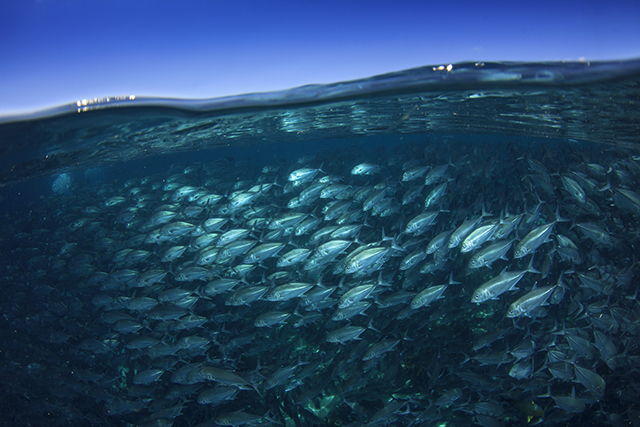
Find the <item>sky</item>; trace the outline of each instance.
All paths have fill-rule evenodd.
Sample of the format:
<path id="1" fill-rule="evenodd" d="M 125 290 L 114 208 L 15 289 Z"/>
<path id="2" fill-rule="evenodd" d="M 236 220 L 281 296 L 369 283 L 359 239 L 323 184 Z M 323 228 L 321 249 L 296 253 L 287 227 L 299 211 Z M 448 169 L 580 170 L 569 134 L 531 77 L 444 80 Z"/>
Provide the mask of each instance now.
<path id="1" fill-rule="evenodd" d="M 488 1 L 423 0 L 419 1 L 293 0 L 0 0 L 0 116 L 34 111 L 89 98 L 124 95 L 188 98 L 206 98 L 285 89 L 308 84 L 343 81 L 421 66 L 469 61 L 603 60 L 640 58 L 640 1 Z"/>

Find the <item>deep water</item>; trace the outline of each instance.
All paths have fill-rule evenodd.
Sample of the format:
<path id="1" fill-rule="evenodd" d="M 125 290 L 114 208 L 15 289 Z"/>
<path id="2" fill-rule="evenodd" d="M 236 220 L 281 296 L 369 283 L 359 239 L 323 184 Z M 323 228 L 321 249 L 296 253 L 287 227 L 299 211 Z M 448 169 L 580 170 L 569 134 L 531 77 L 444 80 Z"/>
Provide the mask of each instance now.
<path id="1" fill-rule="evenodd" d="M 513 76 L 500 83 L 466 63 L 458 77 L 434 70 L 400 74 L 404 81 L 424 83 L 404 86 L 389 76 L 362 83 L 361 93 L 348 84 L 268 96 L 262 105 L 251 97 L 195 110 L 196 103 L 122 106 L 0 124 L 3 147 L 0 246 L 2 299 L 0 303 L 0 422 L 7 425 L 164 425 L 187 426 L 230 425 L 345 426 L 378 425 L 518 426 L 523 425 L 639 425 L 640 312 L 637 270 L 640 208 L 637 97 L 636 63 L 600 64 L 586 71 L 581 64 L 492 64 L 496 76 Z M 479 303 L 471 302 L 477 290 L 520 270 L 521 276 Z M 489 266 L 471 267 L 479 259 Z"/>

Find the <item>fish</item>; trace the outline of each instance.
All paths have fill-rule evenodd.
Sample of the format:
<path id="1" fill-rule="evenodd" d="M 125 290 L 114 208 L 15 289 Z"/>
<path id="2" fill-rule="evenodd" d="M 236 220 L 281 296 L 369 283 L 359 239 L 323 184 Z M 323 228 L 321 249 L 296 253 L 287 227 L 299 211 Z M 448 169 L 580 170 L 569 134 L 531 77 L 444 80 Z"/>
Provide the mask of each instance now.
<path id="1" fill-rule="evenodd" d="M 447 247 L 450 249 L 454 248 L 460 245 L 465 238 L 474 230 L 481 221 L 484 215 L 482 216 L 466 221 L 453 231 L 449 238 Z"/>
<path id="2" fill-rule="evenodd" d="M 266 391 L 274 388 L 285 383 L 293 374 L 296 369 L 301 365 L 306 364 L 298 360 L 298 362 L 292 365 L 282 367 L 277 370 L 272 374 L 266 378 L 263 384 Z"/>
<path id="3" fill-rule="evenodd" d="M 577 201 L 583 205 L 587 200 L 586 195 L 582 187 L 573 179 L 569 177 L 565 176 L 561 176 L 561 180 L 563 184 L 565 190 Z"/>
<path id="4" fill-rule="evenodd" d="M 519 281 L 523 278 L 526 273 L 532 273 L 539 274 L 540 272 L 533 267 L 533 256 L 526 270 L 511 272 L 507 271 L 507 267 L 497 276 L 484 283 L 475 290 L 471 298 L 471 302 L 479 303 L 494 299 L 509 291 L 514 290 Z"/>
<path id="5" fill-rule="evenodd" d="M 279 286 L 278 286 L 268 291 L 264 298 L 268 301 L 285 301 L 302 296 L 306 292 L 315 286 L 313 284 L 300 282 L 293 282 Z"/>
<path id="6" fill-rule="evenodd" d="M 499 241 L 475 253 L 471 258 L 468 265 L 469 269 L 481 268 L 485 266 L 491 268 L 493 263 L 497 260 L 500 259 L 507 261 L 506 255 L 512 247 L 514 240 L 507 241 Z"/>
<path id="7" fill-rule="evenodd" d="M 582 413 L 586 408 L 585 403 L 580 399 L 575 397 L 575 387 L 570 396 L 551 396 L 555 403 L 557 407 L 569 413 Z"/>
<path id="8" fill-rule="evenodd" d="M 500 220 L 499 224 L 492 237 L 496 240 L 507 238 L 514 230 L 516 230 L 525 214 L 523 214 L 509 216 L 508 215 Z"/>
<path id="9" fill-rule="evenodd" d="M 280 256 L 277 261 L 277 267 L 281 268 L 293 266 L 293 265 L 304 262 L 311 254 L 311 250 L 306 248 L 297 248 L 299 249 L 294 249 Z"/>
<path id="10" fill-rule="evenodd" d="M 478 248 L 487 241 L 490 240 L 498 227 L 498 223 L 481 226 L 472 231 L 461 243 L 461 253 L 466 253 Z"/>
<path id="11" fill-rule="evenodd" d="M 434 134 L 433 139 L 363 148 L 337 143 L 297 162 L 279 149 L 250 159 L 203 155 L 196 162 L 176 163 L 152 174 L 140 168 L 136 177 L 81 185 L 71 194 L 41 198 L 20 215 L 5 214 L 0 242 L 7 286 L 0 306 L 8 335 L 5 370 L 17 395 L 31 398 L 8 399 L 18 423 L 37 424 L 45 410 L 54 424 L 73 425 L 81 418 L 94 425 L 236 425 L 279 424 L 410 425 L 476 421 L 484 425 L 500 425 L 507 418 L 529 423 L 577 423 L 612 411 L 602 393 L 625 392 L 632 401 L 634 388 L 619 389 L 637 361 L 633 348 L 639 307 L 634 286 L 638 267 L 633 257 L 639 201 L 633 187 L 640 176 L 640 159 L 625 150 L 588 149 L 572 141 L 572 156 L 560 156 L 561 141 L 540 145 L 464 142 L 453 136 L 445 143 Z M 240 121 L 240 129 L 259 123 L 224 115 L 180 133 L 187 142 Z M 271 125 L 289 129 L 330 120 L 318 103 L 316 113 L 304 118 L 297 107 Z M 463 95 L 471 105 L 502 91 Z M 167 133 L 153 144 L 172 137 L 170 120 L 155 125 Z M 14 199 L 0 189 L 8 210 Z M 372 113 L 349 109 L 350 114 L 367 117 Z M 455 90 L 435 99 L 442 104 Z M 621 412 L 621 421 L 630 422 L 631 414 Z M 506 396 L 515 386 L 522 396 Z M 501 214 L 491 219 L 487 210 Z"/>
<path id="12" fill-rule="evenodd" d="M 369 163 L 362 163 L 353 167 L 351 171 L 351 175 L 373 175 L 381 172 L 382 168 L 378 165 Z"/>
<path id="13" fill-rule="evenodd" d="M 354 316 L 363 314 L 372 304 L 371 302 L 363 301 L 357 301 L 346 306 L 337 308 L 333 313 L 330 319 L 334 321 L 348 320 L 354 317 Z"/>
<path id="14" fill-rule="evenodd" d="M 405 228 L 405 233 L 410 233 L 416 235 L 421 235 L 426 231 L 429 226 L 433 225 L 439 212 L 437 211 L 432 212 L 425 212 L 411 219 Z"/>
<path id="15" fill-rule="evenodd" d="M 343 309 L 348 307 L 355 303 L 360 301 L 368 297 L 374 290 L 376 285 L 374 284 L 365 284 L 353 288 L 343 294 L 340 298 L 338 302 L 338 307 Z"/>
<path id="16" fill-rule="evenodd" d="M 359 339 L 359 336 L 367 329 L 359 326 L 347 326 L 342 328 L 338 329 L 332 331 L 327 334 L 326 341 L 330 343 L 337 343 L 344 344 L 349 341 Z"/>
<path id="17" fill-rule="evenodd" d="M 302 168 L 294 171 L 289 174 L 288 179 L 290 181 L 306 181 L 310 180 L 315 177 L 318 172 L 322 172 L 322 166 L 319 168 Z"/>
<path id="18" fill-rule="evenodd" d="M 425 254 L 432 254 L 437 251 L 441 249 L 447 248 L 447 244 L 451 235 L 454 230 L 449 230 L 441 233 L 434 237 L 428 244 L 425 249 Z"/>
<path id="19" fill-rule="evenodd" d="M 153 383 L 159 381 L 161 377 L 165 371 L 161 369 L 156 369 L 152 368 L 147 370 L 138 372 L 133 376 L 132 383 L 138 385 L 145 385 Z"/>
<path id="20" fill-rule="evenodd" d="M 516 259 L 521 258 L 531 253 L 534 253 L 540 246 L 548 241 L 554 227 L 558 222 L 563 221 L 556 212 L 556 220 L 543 225 L 536 228 L 530 232 L 521 240 L 516 245 L 514 251 L 514 258 Z"/>
<path id="21" fill-rule="evenodd" d="M 449 279 L 449 283 L 448 284 L 433 286 L 428 287 L 421 292 L 416 295 L 411 301 L 410 306 L 413 310 L 417 309 L 421 307 L 430 305 L 435 300 L 443 298 L 442 296 L 448 285 L 459 284 L 461 283 L 453 281 L 452 273 Z"/>
<path id="22" fill-rule="evenodd" d="M 447 179 L 447 174 L 450 163 L 448 163 L 443 165 L 439 165 L 435 167 L 429 171 L 425 178 L 425 184 L 426 186 L 434 184 L 446 179 Z"/>
<path id="23" fill-rule="evenodd" d="M 258 300 L 264 296 L 270 289 L 266 286 L 261 286 L 253 286 L 242 288 L 236 291 L 232 294 L 227 297 L 225 304 L 232 306 L 248 305 Z"/>
<path id="24" fill-rule="evenodd" d="M 217 416 L 214 420 L 215 425 L 226 426 L 230 426 L 253 425 L 266 422 L 265 418 L 261 416 L 242 411 L 236 411 L 234 412 L 229 412 L 223 413 Z"/>
<path id="25" fill-rule="evenodd" d="M 512 327 L 508 327 L 489 331 L 480 336 L 479 338 L 474 341 L 472 348 L 475 351 L 477 351 L 491 345 L 492 343 L 505 337 L 508 333 L 512 332 Z"/>
<path id="26" fill-rule="evenodd" d="M 212 366 L 202 365 L 195 369 L 199 376 L 208 381 L 213 381 L 222 385 L 235 387 L 241 390 L 249 390 L 253 389 L 253 385 L 240 376 L 232 372 Z"/>
<path id="27" fill-rule="evenodd" d="M 576 380 L 588 390 L 591 393 L 595 396 L 601 397 L 605 393 L 606 384 L 605 380 L 598 374 L 590 369 L 584 368 L 578 365 L 579 364 L 574 364 L 575 376 Z"/>
<path id="28" fill-rule="evenodd" d="M 248 252 L 243 261 L 244 264 L 250 264 L 262 262 L 266 259 L 277 255 L 286 245 L 285 243 L 276 242 L 272 243 L 266 243 L 255 247 Z"/>
<path id="29" fill-rule="evenodd" d="M 418 249 L 413 252 L 405 257 L 402 261 L 399 267 L 400 270 L 404 271 L 412 268 L 422 261 L 427 257 L 427 253 L 422 249 Z"/>
<path id="30" fill-rule="evenodd" d="M 424 185 L 420 185 L 412 188 L 408 190 L 403 194 L 402 201 L 402 205 L 404 206 L 414 202 L 419 197 L 422 192 L 424 188 Z"/>
<path id="31" fill-rule="evenodd" d="M 533 361 L 530 357 L 529 359 L 521 360 L 514 364 L 509 371 L 508 375 L 513 378 L 517 380 L 521 380 L 530 378 L 533 373 Z"/>
<path id="32" fill-rule="evenodd" d="M 576 226 L 584 235 L 586 238 L 590 239 L 599 244 L 607 248 L 612 248 L 616 243 L 615 239 L 611 236 L 609 232 L 592 223 L 577 223 Z"/>
<path id="33" fill-rule="evenodd" d="M 259 327 L 271 327 L 278 324 L 285 322 L 293 313 L 289 313 L 280 311 L 270 311 L 259 315 L 254 322 L 254 326 Z"/>
<path id="34" fill-rule="evenodd" d="M 384 354 L 394 349 L 398 345 L 401 340 L 388 340 L 383 340 L 373 344 L 371 344 L 362 357 L 362 361 L 367 361 L 372 359 L 381 357 Z"/>
<path id="35" fill-rule="evenodd" d="M 381 247 L 373 247 L 364 250 L 353 257 L 349 257 L 344 270 L 345 274 L 350 274 L 365 270 L 379 261 L 384 259 L 384 258 L 389 252 L 391 248 Z"/>
<path id="36" fill-rule="evenodd" d="M 209 389 L 208 389 L 200 393 L 197 398 L 197 402 L 202 405 L 216 405 L 225 401 L 233 401 L 239 392 L 239 389 L 232 387 L 225 387 L 221 386 Z"/>
<path id="37" fill-rule="evenodd" d="M 548 286 L 535 289 L 520 298 L 510 305 L 506 317 L 511 318 L 518 317 L 524 315 L 531 317 L 536 309 L 544 305 L 551 295 L 555 290 L 557 285 L 552 286 Z"/>
<path id="38" fill-rule="evenodd" d="M 428 165 L 424 165 L 422 166 L 416 166 L 412 168 L 405 171 L 402 176 L 402 181 L 405 182 L 411 181 L 424 176 L 427 171 L 432 167 Z"/>
<path id="39" fill-rule="evenodd" d="M 427 209 L 434 205 L 443 198 L 446 193 L 447 189 L 447 182 L 441 184 L 433 189 L 428 195 L 425 200 L 424 205 L 424 209 Z"/>

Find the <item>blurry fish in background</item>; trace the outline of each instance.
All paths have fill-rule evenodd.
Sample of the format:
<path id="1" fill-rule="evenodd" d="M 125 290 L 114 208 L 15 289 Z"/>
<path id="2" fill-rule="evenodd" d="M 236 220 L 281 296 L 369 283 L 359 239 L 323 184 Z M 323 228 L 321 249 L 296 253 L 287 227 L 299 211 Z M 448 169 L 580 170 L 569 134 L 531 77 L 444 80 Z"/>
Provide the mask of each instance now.
<path id="1" fill-rule="evenodd" d="M 60 194 L 71 194 L 73 186 L 73 181 L 69 173 L 63 173 L 58 175 L 54 181 L 52 185 L 52 189 L 53 193 Z"/>

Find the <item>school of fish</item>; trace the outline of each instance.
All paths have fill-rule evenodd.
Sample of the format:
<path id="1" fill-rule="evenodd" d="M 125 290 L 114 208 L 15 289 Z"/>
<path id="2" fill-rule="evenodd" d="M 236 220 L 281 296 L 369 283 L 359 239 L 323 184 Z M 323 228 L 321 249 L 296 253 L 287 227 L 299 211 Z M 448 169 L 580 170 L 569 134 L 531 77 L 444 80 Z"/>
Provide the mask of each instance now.
<path id="1" fill-rule="evenodd" d="M 634 153 L 608 147 L 499 145 L 488 147 L 451 142 L 449 147 L 426 143 L 401 144 L 391 150 L 366 150 L 347 146 L 334 152 L 320 151 L 293 162 L 225 159 L 173 165 L 166 173 L 76 187 L 70 195 L 53 195 L 4 220 L 5 232 L 0 242 L 4 267 L 2 313 L 4 414 L 12 415 L 17 425 L 199 426 L 283 425 L 292 426 L 476 425 L 491 427 L 518 425 L 587 425 L 585 420 L 598 420 L 599 425 L 640 425 L 640 304 L 636 272 L 640 231 L 640 160 Z"/>

